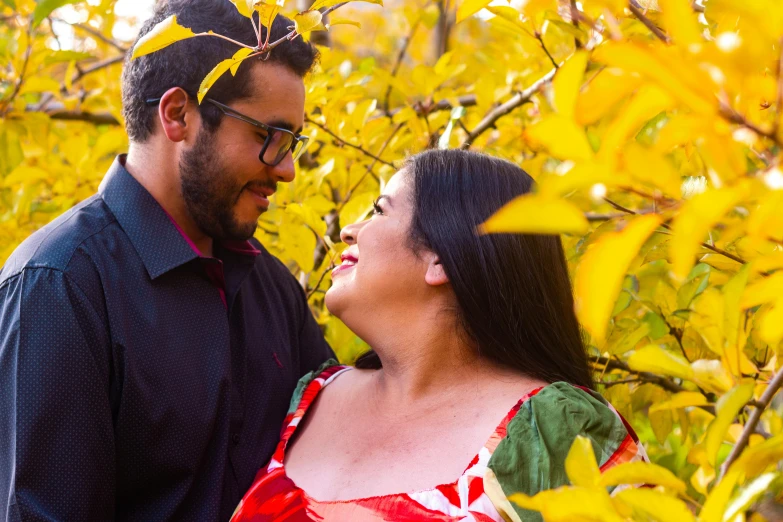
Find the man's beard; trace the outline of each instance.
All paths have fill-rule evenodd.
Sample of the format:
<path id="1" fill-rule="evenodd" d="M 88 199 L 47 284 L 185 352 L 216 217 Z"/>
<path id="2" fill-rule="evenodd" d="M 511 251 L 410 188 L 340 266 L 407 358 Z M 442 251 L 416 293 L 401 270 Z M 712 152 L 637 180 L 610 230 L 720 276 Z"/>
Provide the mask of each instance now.
<path id="1" fill-rule="evenodd" d="M 182 195 L 189 214 L 201 231 L 214 239 L 235 240 L 246 240 L 252 237 L 257 227 L 257 221 L 241 223 L 235 219 L 233 209 L 245 187 L 237 184 L 218 158 L 213 144 L 214 134 L 202 128 L 193 147 L 183 153 L 179 165 Z"/>

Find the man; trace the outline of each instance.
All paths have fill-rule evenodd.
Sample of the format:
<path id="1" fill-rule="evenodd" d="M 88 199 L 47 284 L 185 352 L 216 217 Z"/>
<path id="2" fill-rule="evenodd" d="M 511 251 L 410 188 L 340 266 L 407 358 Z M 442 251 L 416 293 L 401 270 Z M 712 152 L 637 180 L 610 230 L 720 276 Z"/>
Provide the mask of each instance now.
<path id="1" fill-rule="evenodd" d="M 110 520 L 227 520 L 259 469 L 272 455 L 297 379 L 333 356 L 310 312 L 305 295 L 293 276 L 251 236 L 278 182 L 292 182 L 304 113 L 304 77 L 316 58 L 316 50 L 300 39 L 277 46 L 267 61 L 252 59 L 243 63 L 234 77 L 227 73 L 213 87 L 200 107 L 194 97 L 203 78 L 218 62 L 233 55 L 237 47 L 219 38 L 203 37 L 182 41 L 126 64 L 123 79 L 123 102 L 130 152 L 114 161 L 97 194 L 35 233 L 14 252 L 0 273 L 0 520 Z M 160 3 L 141 35 L 172 14 L 197 33 L 210 30 L 248 44 L 258 41 L 251 24 L 228 0 L 171 0 Z M 272 28 L 272 41 L 285 35 L 290 21 L 279 17 Z"/>

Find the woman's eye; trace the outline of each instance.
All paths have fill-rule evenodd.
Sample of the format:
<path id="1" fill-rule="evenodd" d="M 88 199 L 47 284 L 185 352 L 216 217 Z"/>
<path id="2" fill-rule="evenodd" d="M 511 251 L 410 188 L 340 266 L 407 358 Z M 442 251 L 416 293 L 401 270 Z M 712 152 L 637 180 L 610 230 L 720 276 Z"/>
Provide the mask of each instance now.
<path id="1" fill-rule="evenodd" d="M 383 215 L 383 211 L 379 205 L 378 204 L 377 200 L 373 202 L 373 215 Z"/>

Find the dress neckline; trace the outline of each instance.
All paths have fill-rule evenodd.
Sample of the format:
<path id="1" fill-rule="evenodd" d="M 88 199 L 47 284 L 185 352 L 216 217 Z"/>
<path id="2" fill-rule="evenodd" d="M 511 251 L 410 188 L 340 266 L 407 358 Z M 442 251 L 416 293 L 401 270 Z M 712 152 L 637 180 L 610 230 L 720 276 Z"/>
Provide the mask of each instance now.
<path id="1" fill-rule="evenodd" d="M 319 393 L 339 375 L 355 368 L 345 365 L 336 365 L 326 369 L 314 379 L 306 385 L 299 403 L 291 419 L 283 429 L 283 434 L 279 443 L 279 468 L 295 490 L 299 491 L 311 502 L 319 504 L 347 504 L 396 497 L 422 494 L 444 488 L 454 487 L 480 460 L 481 452 L 486 449 L 491 452 L 488 447 L 493 440 L 505 438 L 507 426 L 525 402 L 543 390 L 546 386 L 536 388 L 525 394 L 508 412 L 466 467 L 459 477 L 454 481 L 437 485 L 433 487 L 410 492 L 401 492 L 348 499 L 334 500 L 319 500 L 314 498 L 301 488 L 288 476 L 285 465 L 288 442 L 296 431 L 302 420 Z"/>

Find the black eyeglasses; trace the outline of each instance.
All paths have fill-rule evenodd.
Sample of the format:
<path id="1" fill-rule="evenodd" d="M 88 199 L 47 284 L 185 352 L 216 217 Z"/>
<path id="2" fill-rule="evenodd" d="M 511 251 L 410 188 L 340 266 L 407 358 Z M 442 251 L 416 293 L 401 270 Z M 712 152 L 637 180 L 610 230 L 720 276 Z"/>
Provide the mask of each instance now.
<path id="1" fill-rule="evenodd" d="M 253 119 L 238 112 L 230 107 L 206 97 L 202 100 L 215 106 L 225 115 L 243 121 L 264 131 L 266 135 L 265 140 L 259 155 L 259 160 L 269 166 L 276 166 L 283 160 L 289 151 L 292 153 L 293 161 L 297 160 L 305 150 L 310 138 L 300 134 L 296 134 L 287 129 L 271 126 Z M 146 105 L 157 105 L 160 101 L 160 97 L 146 100 Z"/>

